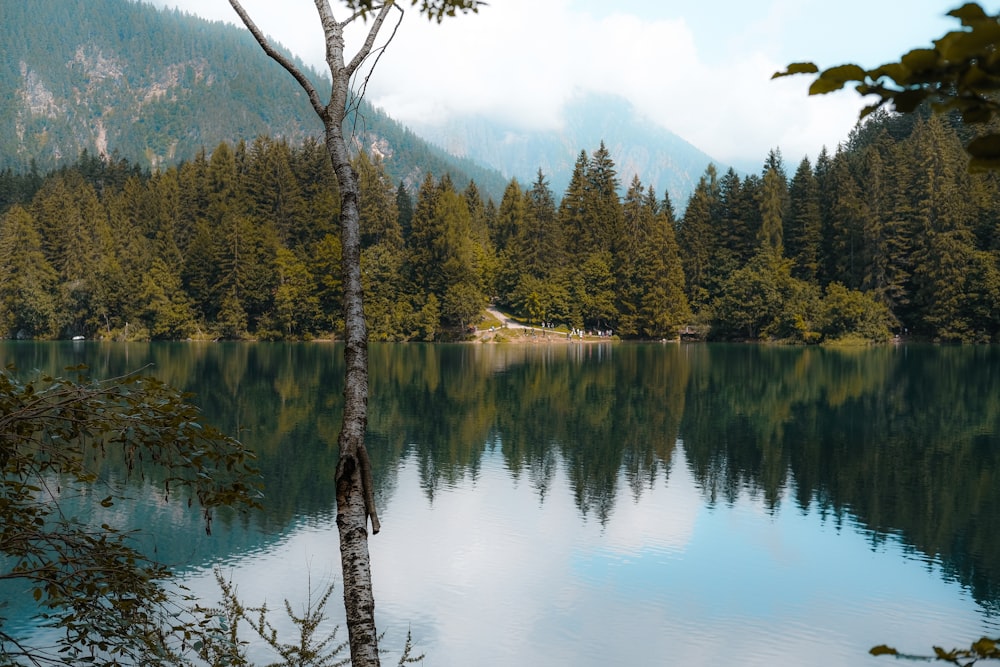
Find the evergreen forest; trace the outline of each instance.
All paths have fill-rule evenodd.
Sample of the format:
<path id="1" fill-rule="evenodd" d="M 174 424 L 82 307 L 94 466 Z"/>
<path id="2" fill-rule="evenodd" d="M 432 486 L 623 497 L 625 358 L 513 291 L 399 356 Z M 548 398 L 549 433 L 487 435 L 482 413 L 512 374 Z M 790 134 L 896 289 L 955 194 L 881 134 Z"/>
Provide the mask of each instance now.
<path id="1" fill-rule="evenodd" d="M 464 339 L 491 300 L 529 322 L 611 332 L 623 338 L 661 339 L 686 334 L 722 339 L 822 342 L 846 339 L 885 340 L 895 334 L 962 342 L 994 341 L 1000 331 L 1000 194 L 997 174 L 969 174 L 963 147 L 966 130 L 950 117 L 919 114 L 900 116 L 882 112 L 868 119 L 836 150 L 788 169 L 776 149 L 765 158 L 760 173 L 744 175 L 708 167 L 682 212 L 637 177 L 623 185 L 605 145 L 580 153 L 566 192 L 554 194 L 540 169 L 532 184 L 509 181 L 498 204 L 475 183 L 426 174 L 416 189 L 391 178 L 380 158 L 360 151 L 354 160 L 361 187 L 362 262 L 370 336 L 375 341 Z M 311 339 L 341 332 L 339 198 L 326 150 L 316 139 L 291 142 L 262 136 L 251 142 L 223 143 L 175 166 L 150 172 L 121 158 L 81 154 L 76 163 L 53 171 L 0 172 L 0 336 L 26 338 L 188 339 Z"/>

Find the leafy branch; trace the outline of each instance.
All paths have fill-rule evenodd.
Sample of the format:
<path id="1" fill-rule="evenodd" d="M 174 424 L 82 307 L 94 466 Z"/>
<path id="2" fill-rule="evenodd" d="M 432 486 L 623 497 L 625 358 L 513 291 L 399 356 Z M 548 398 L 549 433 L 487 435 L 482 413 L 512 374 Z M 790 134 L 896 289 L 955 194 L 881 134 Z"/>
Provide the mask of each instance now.
<path id="1" fill-rule="evenodd" d="M 884 645 L 880 645 L 872 648 L 869 652 L 873 656 L 890 655 L 903 659 L 928 661 L 935 660 L 947 662 L 964 667 L 968 667 L 980 660 L 1000 660 L 1000 639 L 991 639 L 984 637 L 971 644 L 970 649 L 953 649 L 949 651 L 937 646 L 933 647 L 935 656 L 903 654 L 891 647 Z"/>
<path id="2" fill-rule="evenodd" d="M 949 32 L 933 42 L 933 48 L 916 48 L 903 55 L 898 62 L 888 63 L 869 70 L 855 64 L 838 65 L 821 71 L 813 62 L 791 63 L 785 71 L 776 72 L 772 78 L 801 74 L 818 74 L 808 90 L 810 95 L 824 94 L 842 89 L 851 82 L 861 96 L 876 96 L 875 102 L 863 108 L 859 116 L 863 118 L 887 104 L 899 113 L 911 113 L 927 101 L 937 113 L 956 112 L 968 124 L 987 124 L 1000 113 L 1000 102 L 997 97 L 1000 86 L 1000 15 L 988 15 L 978 3 L 968 3 L 947 13 L 961 22 L 962 29 Z M 984 171 L 1000 168 L 1000 133 L 989 131 L 970 141 L 966 148 L 970 156 L 969 171 Z"/>

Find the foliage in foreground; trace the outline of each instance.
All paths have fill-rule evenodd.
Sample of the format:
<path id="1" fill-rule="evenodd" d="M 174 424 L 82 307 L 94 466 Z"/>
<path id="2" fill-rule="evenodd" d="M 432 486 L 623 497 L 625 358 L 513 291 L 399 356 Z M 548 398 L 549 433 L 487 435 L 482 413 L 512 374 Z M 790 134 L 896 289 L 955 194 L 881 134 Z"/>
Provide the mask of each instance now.
<path id="1" fill-rule="evenodd" d="M 334 590 L 334 583 L 329 584 L 318 598 L 314 599 L 311 585 L 302 615 L 296 614 L 288 600 L 284 600 L 285 613 L 299 632 L 295 643 L 283 642 L 269 617 L 270 610 L 265 602 L 255 607 L 248 606 L 240 599 L 236 586 L 224 577 L 220 570 L 215 569 L 215 578 L 222 594 L 221 606 L 197 610 L 206 618 L 204 624 L 214 629 L 193 644 L 199 658 L 214 666 L 252 667 L 247 654 L 249 643 L 240 633 L 240 628 L 245 625 L 281 659 L 267 667 L 336 667 L 350 664 L 350 659 L 343 654 L 349 642 L 337 640 L 339 625 L 327 630 L 326 606 Z M 422 662 L 423 655 L 413 656 L 412 636 L 408 631 L 398 666 Z"/>
<path id="2" fill-rule="evenodd" d="M 964 667 L 968 667 L 980 660 L 1000 660 L 1000 639 L 983 638 L 971 644 L 969 649 L 953 649 L 949 651 L 937 646 L 933 647 L 935 655 L 931 656 L 903 654 L 896 649 L 885 645 L 880 645 L 870 649 L 870 653 L 875 656 L 890 655 L 900 658 L 912 660 L 937 660 L 947 662 Z"/>
<path id="3" fill-rule="evenodd" d="M 809 90 L 809 95 L 824 94 L 839 90 L 852 81 L 858 93 L 864 96 L 875 96 L 875 101 L 860 112 L 862 118 L 887 105 L 902 113 L 914 113 L 924 102 L 931 102 L 935 111 L 946 113 L 957 112 L 966 124 L 988 124 L 1000 111 L 1000 104 L 995 93 L 1000 89 L 1000 54 L 996 47 L 1000 40 L 1000 15 L 988 15 L 979 4 L 969 2 L 947 13 L 961 22 L 961 29 L 949 32 L 933 42 L 933 46 L 912 49 L 895 62 L 868 69 L 855 64 L 844 64 L 828 68 L 822 71 L 812 62 L 793 63 L 783 72 L 775 73 L 773 78 L 798 74 L 817 74 Z M 1000 168 L 1000 134 L 992 127 L 967 144 L 970 171 L 986 171 Z"/>
<path id="4" fill-rule="evenodd" d="M 136 549 L 132 533 L 119 523 L 121 514 L 110 509 L 129 500 L 115 480 L 102 478 L 101 463 L 108 458 L 120 459 L 128 473 L 162 486 L 164 501 L 199 503 L 207 532 L 211 530 L 213 511 L 220 506 L 251 508 L 260 505 L 253 454 L 236 440 L 200 422 L 200 414 L 184 394 L 152 378 L 134 374 L 97 382 L 84 376 L 84 367 L 69 369 L 80 374 L 74 379 L 39 376 L 23 382 L 10 367 L 0 372 L 0 558 L 0 584 L 21 586 L 34 598 L 42 624 L 56 631 L 55 645 L 39 646 L 0 627 L 0 663 L 24 661 L 34 665 L 111 664 L 177 665 L 191 638 L 204 630 L 185 609 L 185 596 L 168 590 L 169 570 Z M 90 516 L 77 516 L 68 511 L 68 500 L 87 508 Z"/>

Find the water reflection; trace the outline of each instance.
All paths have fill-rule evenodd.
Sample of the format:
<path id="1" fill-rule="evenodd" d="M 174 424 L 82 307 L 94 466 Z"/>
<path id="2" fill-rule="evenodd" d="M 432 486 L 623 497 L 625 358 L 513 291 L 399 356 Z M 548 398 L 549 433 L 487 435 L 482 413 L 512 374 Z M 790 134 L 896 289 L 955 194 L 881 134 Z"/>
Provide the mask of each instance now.
<path id="1" fill-rule="evenodd" d="M 378 599 L 387 623 L 412 624 L 424 647 L 447 651 L 446 664 L 483 663 L 483 628 L 500 628 L 489 645 L 492 664 L 564 664 L 583 654 L 591 664 L 620 663 L 611 652 L 634 643 L 645 655 L 670 656 L 673 663 L 711 663 L 715 644 L 771 665 L 847 643 L 862 650 L 881 641 L 964 643 L 996 612 L 1000 591 L 999 478 L 1000 350 L 994 348 L 889 347 L 859 350 L 698 345 L 479 346 L 373 345 L 369 432 L 377 494 L 386 529 L 375 541 Z M 172 517 L 173 531 L 191 535 L 190 545 L 163 536 L 156 545 L 160 557 L 204 578 L 211 563 L 231 562 L 273 600 L 289 595 L 303 569 L 336 553 L 332 482 L 343 385 L 342 348 L 328 345 L 77 345 L 1 344 L 2 362 L 49 370 L 84 361 L 102 378 L 151 364 L 151 373 L 194 391 L 208 418 L 256 448 L 267 485 L 267 512 L 250 518 L 226 517 L 232 529 L 201 548 L 196 515 Z M 299 564 L 276 578 L 248 574 L 277 562 Z M 720 639 L 720 628 L 747 627 Z M 139 526 L 154 518 L 137 511 Z"/>

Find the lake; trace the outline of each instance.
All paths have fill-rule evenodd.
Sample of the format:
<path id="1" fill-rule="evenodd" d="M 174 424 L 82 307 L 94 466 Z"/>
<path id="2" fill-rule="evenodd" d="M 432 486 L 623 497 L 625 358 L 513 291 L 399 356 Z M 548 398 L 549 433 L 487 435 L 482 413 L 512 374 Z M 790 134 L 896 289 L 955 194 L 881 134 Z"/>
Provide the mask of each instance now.
<path id="1" fill-rule="evenodd" d="M 369 441 L 383 532 L 371 538 L 377 619 L 392 666 L 409 630 L 428 667 L 479 665 L 890 665 L 893 658 L 870 658 L 868 648 L 883 643 L 917 654 L 1000 634 L 1000 347 L 887 346 L 865 349 L 611 343 L 542 345 L 372 345 Z M 343 385 L 343 347 L 327 344 L 133 344 L 0 342 L 0 363 L 51 371 L 84 362 L 101 378 L 151 365 L 147 372 L 193 392 L 207 419 L 255 448 L 265 480 L 266 510 L 247 516 L 220 517 L 206 537 L 198 513 L 162 500 L 162 490 L 133 481 L 137 501 L 119 521 L 146 529 L 146 545 L 208 603 L 218 600 L 213 567 L 235 582 L 244 601 L 280 610 L 286 598 L 296 610 L 340 575 L 333 484 Z M 27 623 L 30 605 L 8 599 L 11 623 Z M 335 623 L 343 615 L 339 584 L 329 610 Z"/>

